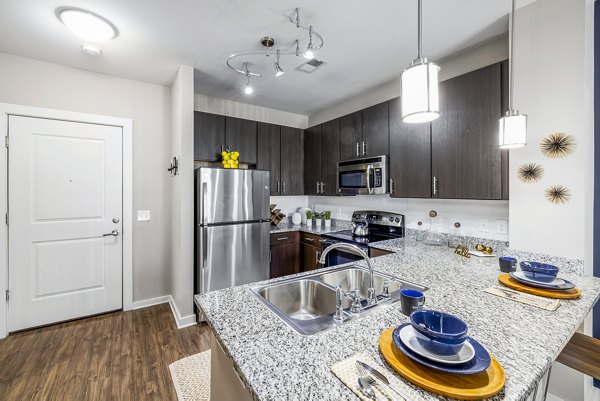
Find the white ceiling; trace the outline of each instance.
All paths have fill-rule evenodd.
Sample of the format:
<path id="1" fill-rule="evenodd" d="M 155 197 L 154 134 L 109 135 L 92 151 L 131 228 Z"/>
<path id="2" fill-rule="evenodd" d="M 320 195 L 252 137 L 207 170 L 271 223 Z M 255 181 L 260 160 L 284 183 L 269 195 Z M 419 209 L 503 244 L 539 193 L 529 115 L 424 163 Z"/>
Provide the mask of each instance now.
<path id="1" fill-rule="evenodd" d="M 397 77 L 401 71 L 416 55 L 416 0 L 306 0 L 302 1 L 278 0 L 80 0 L 73 2 L 50 0 L 0 0 L 0 51 L 113 75 L 166 85 L 172 81 L 178 65 L 192 65 L 197 69 L 195 92 L 308 115 Z M 441 59 L 504 34 L 507 29 L 507 15 L 510 10 L 510 0 L 424 0 L 423 54 L 433 60 Z M 301 7 L 301 23 L 313 25 L 324 37 L 325 45 L 316 55 L 329 63 L 311 75 L 293 70 L 306 59 L 293 56 L 282 57 L 281 65 L 287 73 L 276 80 L 273 74 L 273 56 L 267 60 L 257 57 L 252 68 L 266 75 L 253 81 L 255 92 L 250 98 L 243 94 L 244 77 L 228 69 L 224 61 L 232 53 L 248 50 L 260 50 L 259 38 L 272 35 L 283 48 L 293 51 L 293 41 L 299 37 L 306 46 L 307 34 L 288 21 L 296 6 Z M 98 13 L 114 23 L 121 33 L 117 38 L 101 45 L 103 54 L 96 58 L 81 52 L 80 41 L 69 32 L 55 16 L 55 8 L 72 5 Z"/>

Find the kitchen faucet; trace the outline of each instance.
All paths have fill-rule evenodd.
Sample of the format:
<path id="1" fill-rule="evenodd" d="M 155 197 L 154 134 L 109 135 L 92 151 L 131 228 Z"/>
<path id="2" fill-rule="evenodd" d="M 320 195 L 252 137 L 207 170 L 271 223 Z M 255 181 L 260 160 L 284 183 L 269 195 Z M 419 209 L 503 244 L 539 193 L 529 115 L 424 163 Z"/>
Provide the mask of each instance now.
<path id="1" fill-rule="evenodd" d="M 368 305 L 373 305 L 377 303 L 377 298 L 375 294 L 374 283 L 374 270 L 368 255 L 361 249 L 355 245 L 344 243 L 336 243 L 331 245 L 324 249 L 321 255 L 319 262 L 320 264 L 324 264 L 326 260 L 326 255 L 331 251 L 337 249 L 342 249 L 359 256 L 363 258 L 366 262 L 368 266 L 370 277 L 368 292 Z"/>

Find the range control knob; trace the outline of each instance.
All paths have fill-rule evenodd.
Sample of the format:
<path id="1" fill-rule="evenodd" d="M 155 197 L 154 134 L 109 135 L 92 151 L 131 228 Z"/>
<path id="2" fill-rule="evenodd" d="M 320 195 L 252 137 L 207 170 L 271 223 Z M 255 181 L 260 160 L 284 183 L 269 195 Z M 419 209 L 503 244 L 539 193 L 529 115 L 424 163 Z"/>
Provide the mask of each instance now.
<path id="1" fill-rule="evenodd" d="M 392 222 L 394 221 L 394 218 L 393 217 L 389 217 L 389 221 Z"/>
<path id="2" fill-rule="evenodd" d="M 397 217 L 395 219 L 396 224 L 397 223 L 401 220 Z"/>

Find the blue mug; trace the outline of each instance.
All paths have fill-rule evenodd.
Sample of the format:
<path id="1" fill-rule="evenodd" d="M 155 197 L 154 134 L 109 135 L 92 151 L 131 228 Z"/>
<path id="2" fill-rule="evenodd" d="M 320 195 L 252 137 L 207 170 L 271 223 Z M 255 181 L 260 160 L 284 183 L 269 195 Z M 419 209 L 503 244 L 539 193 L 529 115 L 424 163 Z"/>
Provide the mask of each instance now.
<path id="1" fill-rule="evenodd" d="M 411 289 L 404 289 L 400 291 L 401 307 L 402 313 L 410 317 L 410 314 L 416 310 L 422 309 L 425 302 L 425 297 L 423 293 L 419 291 Z"/>
<path id="2" fill-rule="evenodd" d="M 512 257 L 501 257 L 500 256 L 499 261 L 500 270 L 505 273 L 508 273 L 516 271 L 517 263 L 517 259 Z"/>

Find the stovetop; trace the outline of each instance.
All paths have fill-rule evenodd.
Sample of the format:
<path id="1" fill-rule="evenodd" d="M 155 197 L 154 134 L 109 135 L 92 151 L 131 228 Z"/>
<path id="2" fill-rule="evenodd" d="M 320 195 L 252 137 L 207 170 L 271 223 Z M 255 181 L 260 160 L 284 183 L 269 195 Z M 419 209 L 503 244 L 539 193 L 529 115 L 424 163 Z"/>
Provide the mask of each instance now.
<path id="1" fill-rule="evenodd" d="M 335 232 L 321 235 L 324 237 L 345 242 L 360 244 L 367 244 L 380 241 L 402 237 L 403 236 L 396 233 L 372 232 L 368 235 L 363 237 L 353 235 L 351 230 L 344 230 L 346 231 Z"/>

